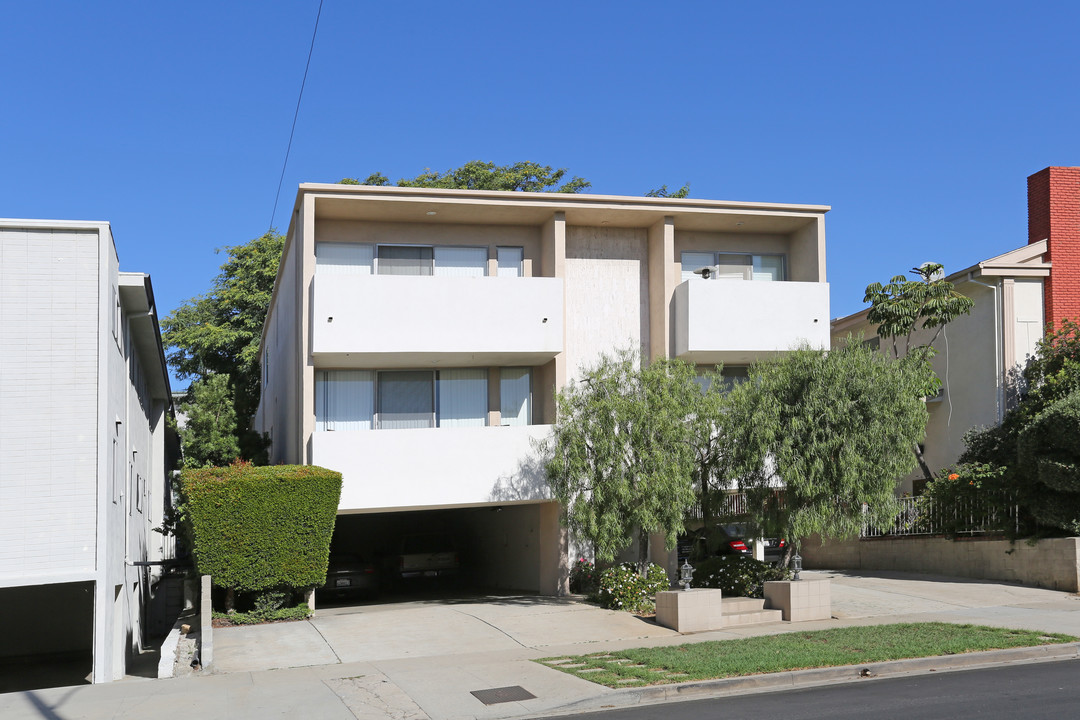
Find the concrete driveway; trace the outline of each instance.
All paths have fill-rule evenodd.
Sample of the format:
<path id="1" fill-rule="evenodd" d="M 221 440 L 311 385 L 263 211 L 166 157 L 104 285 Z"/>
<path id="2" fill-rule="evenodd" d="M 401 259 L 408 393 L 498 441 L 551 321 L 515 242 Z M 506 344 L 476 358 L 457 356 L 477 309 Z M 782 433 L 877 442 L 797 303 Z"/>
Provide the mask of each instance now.
<path id="1" fill-rule="evenodd" d="M 528 655 L 554 654 L 582 644 L 583 652 L 621 647 L 679 643 L 694 639 L 714 639 L 786 632 L 794 629 L 792 623 L 773 623 L 686 636 L 626 613 L 602 609 L 573 599 L 532 596 L 488 597 L 322 608 L 309 621 L 214 630 L 214 672 L 224 673 L 417 658 L 530 651 Z M 1002 583 L 904 573 L 837 571 L 806 571 L 804 576 L 831 578 L 833 620 L 796 624 L 801 628 L 925 621 L 972 623 L 1062 632 L 1080 636 L 1080 597 L 1062 592 Z"/>

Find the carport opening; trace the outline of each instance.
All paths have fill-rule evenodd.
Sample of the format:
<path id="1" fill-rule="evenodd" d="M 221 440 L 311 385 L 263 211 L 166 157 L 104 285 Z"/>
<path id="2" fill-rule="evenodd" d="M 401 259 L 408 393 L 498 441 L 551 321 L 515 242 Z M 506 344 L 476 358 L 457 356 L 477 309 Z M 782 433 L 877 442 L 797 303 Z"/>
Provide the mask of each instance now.
<path id="1" fill-rule="evenodd" d="M 378 598 L 380 602 L 438 597 L 455 597 L 498 594 L 533 594 L 540 591 L 540 542 L 541 504 L 518 504 L 432 510 L 406 510 L 393 512 L 338 514 L 331 546 L 331 558 L 351 558 L 378 568 L 378 592 L 336 593 L 331 586 L 320 593 L 324 602 L 350 601 Z"/>
<path id="2" fill-rule="evenodd" d="M 80 582 L 0 588 L 0 636 L 0 693 L 84 684 L 88 683 L 93 663 L 93 582 Z"/>

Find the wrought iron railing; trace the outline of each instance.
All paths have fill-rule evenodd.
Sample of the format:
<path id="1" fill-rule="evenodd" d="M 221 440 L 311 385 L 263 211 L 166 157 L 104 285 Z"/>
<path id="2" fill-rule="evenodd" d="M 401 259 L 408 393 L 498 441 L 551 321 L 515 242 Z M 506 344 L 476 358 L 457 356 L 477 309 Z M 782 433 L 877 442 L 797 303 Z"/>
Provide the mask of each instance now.
<path id="1" fill-rule="evenodd" d="M 1018 507 L 1012 499 L 986 497 L 957 501 L 943 507 L 928 496 L 899 498 L 900 508 L 891 526 L 883 530 L 864 525 L 861 538 L 870 538 L 894 536 L 959 535 L 973 535 L 1008 532 L 1019 533 L 1019 516 Z"/>

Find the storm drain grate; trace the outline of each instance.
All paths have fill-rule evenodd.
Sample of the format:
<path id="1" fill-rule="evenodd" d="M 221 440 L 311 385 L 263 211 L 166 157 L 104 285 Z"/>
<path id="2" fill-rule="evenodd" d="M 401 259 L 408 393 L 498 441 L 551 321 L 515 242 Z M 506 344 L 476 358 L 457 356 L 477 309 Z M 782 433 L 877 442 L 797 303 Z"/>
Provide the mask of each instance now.
<path id="1" fill-rule="evenodd" d="M 526 700 L 535 698 L 537 697 L 520 686 L 508 686 L 508 687 L 471 691 L 471 694 L 486 705 L 491 705 L 501 703 Z"/>

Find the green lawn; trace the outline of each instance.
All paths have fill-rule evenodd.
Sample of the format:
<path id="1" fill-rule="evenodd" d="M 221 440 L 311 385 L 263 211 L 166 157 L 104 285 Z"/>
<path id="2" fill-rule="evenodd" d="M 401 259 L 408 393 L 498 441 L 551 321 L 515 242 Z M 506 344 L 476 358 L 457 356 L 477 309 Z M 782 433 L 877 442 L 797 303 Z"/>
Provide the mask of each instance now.
<path id="1" fill-rule="evenodd" d="M 673 683 L 814 668 L 861 664 L 900 659 L 958 654 L 978 651 L 1074 642 L 1077 638 L 1061 634 L 944 623 L 918 623 L 852 627 L 686 644 L 666 647 L 642 648 L 585 655 L 544 658 L 537 662 L 612 688 Z"/>

